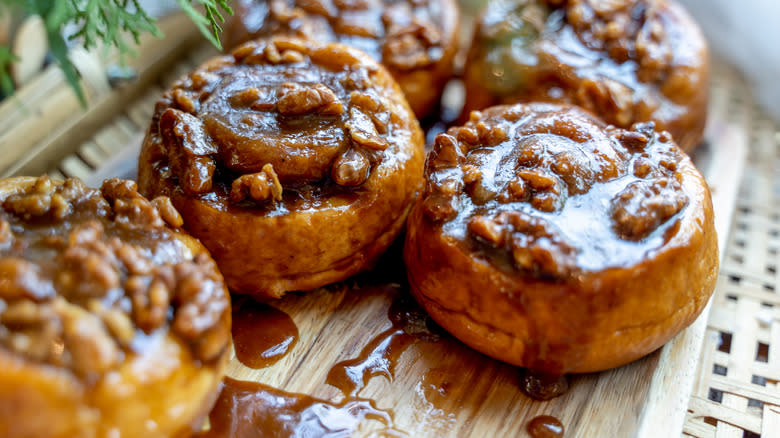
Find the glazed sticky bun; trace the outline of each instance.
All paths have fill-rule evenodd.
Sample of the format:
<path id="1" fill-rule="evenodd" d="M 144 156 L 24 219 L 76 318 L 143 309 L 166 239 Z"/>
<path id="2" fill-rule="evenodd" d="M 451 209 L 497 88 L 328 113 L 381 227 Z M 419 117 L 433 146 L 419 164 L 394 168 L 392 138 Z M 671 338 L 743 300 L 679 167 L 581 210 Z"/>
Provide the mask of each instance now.
<path id="1" fill-rule="evenodd" d="M 658 348 L 694 320 L 707 303 L 715 284 L 718 268 L 718 255 L 710 192 L 702 176 L 665 131 L 656 131 L 652 123 L 635 124 L 631 129 L 616 128 L 575 107 L 552 104 L 516 104 L 472 113 L 469 122 L 439 135 L 425 165 L 426 188 L 409 217 L 404 253 L 412 293 L 439 324 L 470 346 L 500 360 L 547 374 L 582 373 L 612 368 L 634 360 Z"/>
<path id="2" fill-rule="evenodd" d="M 370 267 L 401 230 L 410 207 L 422 189 L 423 137 L 419 125 L 397 85 L 386 70 L 364 53 L 344 45 L 276 37 L 244 44 L 228 55 L 210 60 L 174 84 L 157 104 L 139 161 L 139 186 L 147 196 L 168 195 L 183 217 L 185 229 L 201 240 L 211 252 L 232 290 L 262 298 L 277 298 L 287 291 L 312 289 L 344 278 Z"/>
<path id="3" fill-rule="evenodd" d="M 284 34 L 317 41 L 341 42 L 363 50 L 386 67 L 399 84 L 415 113 L 421 118 L 432 111 L 437 104 L 446 83 L 453 73 L 453 61 L 458 48 L 458 9 L 455 0 L 239 0 L 235 6 L 235 14 L 226 28 L 226 46 L 230 47 L 253 38 Z"/>
<path id="4" fill-rule="evenodd" d="M 477 22 L 477 27 L 465 71 L 466 99 L 464 118 L 471 111 L 502 103 L 545 101 L 575 104 L 590 110 L 609 123 L 628 129 L 635 123 L 653 121 L 658 130 L 668 130 L 682 149 L 689 152 L 701 142 L 706 120 L 708 98 L 709 62 L 707 45 L 697 25 L 683 8 L 674 0 L 496 0 L 489 2 Z"/>
<path id="5" fill-rule="evenodd" d="M 89 188 L 74 178 L 59 183 L 48 177 L 0 179 L 0 435 L 7 438 L 136 437 L 184 437 L 198 430 L 215 399 L 230 351 L 230 305 L 228 292 L 213 260 L 202 245 L 179 230 L 181 218 L 167 197 L 148 201 L 140 195 L 131 181 L 107 180 L 99 190 Z"/>

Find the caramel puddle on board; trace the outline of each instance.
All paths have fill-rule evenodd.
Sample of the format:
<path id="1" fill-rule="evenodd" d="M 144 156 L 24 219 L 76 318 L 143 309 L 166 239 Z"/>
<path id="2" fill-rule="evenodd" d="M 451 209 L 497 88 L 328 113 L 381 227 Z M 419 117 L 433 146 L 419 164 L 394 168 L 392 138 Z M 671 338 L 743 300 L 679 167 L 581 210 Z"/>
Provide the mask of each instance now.
<path id="1" fill-rule="evenodd" d="M 564 428 L 560 420 L 551 416 L 543 415 L 533 418 L 527 425 L 527 431 L 532 438 L 562 438 L 564 433 Z"/>
<path id="2" fill-rule="evenodd" d="M 221 391 L 214 407 L 209 415 L 210 429 L 196 434 L 194 438 L 250 438 L 273 437 L 348 437 L 354 435 L 362 421 L 366 419 L 376 420 L 389 427 L 393 423 L 387 412 L 377 409 L 373 402 L 365 400 L 346 399 L 340 403 L 333 403 L 302 394 L 289 393 L 255 382 L 243 381 L 224 377 Z"/>
<path id="3" fill-rule="evenodd" d="M 287 354 L 297 342 L 299 333 L 297 327 L 290 316 L 284 312 L 266 304 L 247 299 L 242 302 L 232 312 L 232 334 L 236 357 L 244 365 L 253 369 L 259 369 L 271 366 Z"/>
<path id="4" fill-rule="evenodd" d="M 393 301 L 388 311 L 388 317 L 392 323 L 391 327 L 378 335 L 367 344 L 363 349 L 358 357 L 337 363 L 330 370 L 326 379 L 327 383 L 341 390 L 346 397 L 355 397 L 367 385 L 369 380 L 376 376 L 384 376 L 388 381 L 392 382 L 394 375 L 394 370 L 402 353 L 411 345 L 420 340 L 429 341 L 437 341 L 439 337 L 428 329 L 427 322 L 427 315 L 416 305 L 411 297 L 405 296 L 397 296 Z"/>

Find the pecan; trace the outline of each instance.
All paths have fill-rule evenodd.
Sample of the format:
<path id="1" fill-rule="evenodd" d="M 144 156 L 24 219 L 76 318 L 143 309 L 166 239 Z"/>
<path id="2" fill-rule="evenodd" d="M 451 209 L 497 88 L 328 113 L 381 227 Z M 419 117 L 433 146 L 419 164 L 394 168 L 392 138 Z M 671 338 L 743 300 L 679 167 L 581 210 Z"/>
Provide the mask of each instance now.
<path id="1" fill-rule="evenodd" d="M 464 175 L 463 179 L 465 184 L 471 184 L 480 181 L 482 174 L 478 167 L 470 164 L 466 164 L 468 165 L 463 166 L 463 171 Z"/>
<path id="2" fill-rule="evenodd" d="M 151 201 L 152 204 L 158 212 L 161 218 L 169 225 L 174 228 L 180 228 L 183 224 L 183 219 L 178 211 L 173 205 L 169 197 L 165 196 L 159 196 Z"/>
<path id="3" fill-rule="evenodd" d="M 363 113 L 368 115 L 372 120 L 376 129 L 379 134 L 385 134 L 389 131 L 390 114 L 383 104 L 380 98 L 372 90 L 363 92 L 356 91 L 350 92 L 349 105 L 358 109 Z"/>
<path id="4" fill-rule="evenodd" d="M 116 252 L 117 257 L 121 262 L 129 274 L 144 275 L 149 274 L 152 270 L 154 265 L 151 260 L 144 256 L 140 250 L 133 245 L 127 244 L 120 245 Z"/>
<path id="5" fill-rule="evenodd" d="M 364 16 L 360 15 L 346 14 L 342 13 L 335 21 L 333 25 L 334 32 L 341 35 L 347 35 L 365 38 L 377 39 L 383 32 L 382 26 L 372 20 L 366 20 Z"/>
<path id="6" fill-rule="evenodd" d="M 53 286 L 49 280 L 41 277 L 39 266 L 20 258 L 12 257 L 2 257 L 0 260 L 0 299 L 9 300 L 21 299 L 40 300 L 47 298 L 53 297 L 56 293 Z"/>
<path id="7" fill-rule="evenodd" d="M 344 111 L 344 107 L 333 91 L 325 85 L 319 83 L 308 87 L 293 83 L 284 83 L 282 86 L 282 94 L 277 103 L 277 109 L 281 115 L 296 116 L 314 113 L 325 115 L 341 115 Z"/>
<path id="8" fill-rule="evenodd" d="M 632 152 L 642 151 L 647 145 L 650 139 L 645 133 L 634 130 L 628 131 L 629 130 L 624 130 L 618 135 L 618 139 L 625 148 Z M 632 129 L 636 129 L 635 127 Z"/>
<path id="9" fill-rule="evenodd" d="M 521 178 L 532 188 L 536 190 L 550 190 L 556 187 L 557 180 L 543 171 L 538 169 L 524 169 L 517 172 L 517 175 Z"/>
<path id="10" fill-rule="evenodd" d="M 201 120 L 189 114 L 169 107 L 160 117 L 158 129 L 165 143 L 177 146 L 167 148 L 169 161 L 173 172 L 179 177 L 182 188 L 189 194 L 196 194 L 205 192 L 211 189 L 213 175 L 216 168 L 214 161 L 210 156 L 217 153 L 217 149 L 204 127 Z"/>
<path id="11" fill-rule="evenodd" d="M 14 351 L 32 359 L 42 361 L 52 361 L 52 346 L 61 336 L 61 327 L 53 308 L 47 304 L 40 304 L 30 300 L 23 299 L 9 303 L 5 310 L 0 310 L 0 344 Z M 10 332 L 1 329 L 10 328 Z"/>
<path id="12" fill-rule="evenodd" d="M 503 247 L 505 240 L 505 232 L 504 227 L 493 220 L 484 216 L 474 216 L 469 221 L 467 227 L 468 231 L 475 236 L 487 242 L 495 247 Z"/>
<path id="13" fill-rule="evenodd" d="M 647 236 L 670 218 L 682 210 L 689 200 L 677 181 L 671 178 L 659 178 L 652 180 L 642 180 L 631 183 L 612 199 L 611 215 L 616 233 L 623 239 L 637 241 Z"/>
<path id="14" fill-rule="evenodd" d="M 380 136 L 372 120 L 364 113 L 353 106 L 350 110 L 350 118 L 345 124 L 346 129 L 348 130 L 353 141 L 360 146 L 374 150 L 385 150 L 389 145 L 387 141 Z"/>
<path id="15" fill-rule="evenodd" d="M 91 299 L 88 303 L 87 308 L 93 313 L 99 316 L 106 327 L 113 337 L 118 343 L 124 347 L 129 347 L 135 336 L 135 328 L 131 320 L 125 312 L 116 308 L 108 308 L 99 300 Z"/>
<path id="16" fill-rule="evenodd" d="M 501 212 L 494 220 L 500 224 L 505 224 L 509 227 L 508 232 L 510 237 L 507 238 L 512 258 L 515 264 L 519 269 L 526 270 L 541 276 L 559 277 L 568 275 L 576 266 L 576 249 L 566 242 L 560 232 L 550 223 L 541 218 L 532 216 L 519 211 Z"/>
<path id="17" fill-rule="evenodd" d="M 520 201 L 524 200 L 526 196 L 526 184 L 523 179 L 519 178 L 515 178 L 507 183 L 505 188 L 498 197 L 499 202 L 506 203 Z"/>
<path id="18" fill-rule="evenodd" d="M 121 353 L 118 347 L 98 317 L 89 313 L 82 308 L 63 301 L 58 301 L 57 310 L 63 320 L 63 330 L 65 345 L 71 357 L 72 363 L 71 367 L 78 373 L 84 375 L 95 373 L 102 373 L 114 367 L 121 359 Z"/>
<path id="19" fill-rule="evenodd" d="M 646 178 L 654 169 L 651 161 L 647 159 L 642 157 L 638 157 L 633 164 L 633 173 L 636 177 L 641 178 Z"/>
<path id="20" fill-rule="evenodd" d="M 14 234 L 11 229 L 10 224 L 6 220 L 0 219 L 0 244 L 8 243 L 14 238 Z"/>
<path id="21" fill-rule="evenodd" d="M 430 162 L 434 169 L 455 167 L 463 160 L 464 156 L 457 139 L 451 135 L 446 133 L 441 133 L 435 138 Z"/>
<path id="22" fill-rule="evenodd" d="M 367 180 L 370 170 L 370 164 L 367 158 L 360 152 L 350 148 L 336 159 L 332 167 L 331 173 L 331 177 L 337 185 L 352 187 L 361 185 Z"/>
<path id="23" fill-rule="evenodd" d="M 263 166 L 262 171 L 257 173 L 247 175 L 243 175 L 232 182 L 230 197 L 232 203 L 236 203 L 240 202 L 250 197 L 257 202 L 263 202 L 268 200 L 281 201 L 282 197 L 283 189 L 278 177 L 270 163 Z"/>
<path id="24" fill-rule="evenodd" d="M 338 15 L 339 11 L 333 4 L 331 1 L 317 0 L 297 0 L 296 4 L 302 9 L 312 14 L 324 16 L 332 19 Z"/>
<path id="25" fill-rule="evenodd" d="M 164 223 L 158 211 L 150 202 L 143 198 L 133 198 L 129 199 L 119 199 L 114 202 L 115 222 L 126 228 L 141 228 L 148 226 L 155 228 L 163 227 Z"/>
<path id="26" fill-rule="evenodd" d="M 178 304 L 172 324 L 173 331 L 187 341 L 192 342 L 196 350 L 196 355 L 204 360 L 210 360 L 217 356 L 225 347 L 228 343 L 230 334 L 225 330 L 216 329 L 220 320 L 224 318 L 229 309 L 227 301 L 220 299 L 222 292 L 222 283 L 212 276 L 204 273 L 208 270 L 200 269 L 205 263 L 211 266 L 207 257 L 201 255 L 191 262 L 178 264 L 175 268 L 175 273 L 178 283 L 175 294 L 175 299 Z"/>
<path id="27" fill-rule="evenodd" d="M 132 304 L 132 315 L 136 326 L 148 334 L 161 327 L 166 320 L 170 299 L 170 292 L 165 282 L 158 278 L 151 278 L 136 276 L 131 276 L 128 280 L 126 286 L 127 292 Z"/>
<path id="28" fill-rule="evenodd" d="M 194 114 L 198 111 L 200 107 L 200 103 L 197 97 L 196 93 L 186 91 L 182 89 L 175 89 L 172 93 L 172 97 L 175 104 L 182 110 L 190 114 Z"/>
<path id="29" fill-rule="evenodd" d="M 219 81 L 220 77 L 216 74 L 212 72 L 199 70 L 194 72 L 189 76 L 191 88 L 195 90 L 202 90 L 210 87 L 214 84 Z"/>

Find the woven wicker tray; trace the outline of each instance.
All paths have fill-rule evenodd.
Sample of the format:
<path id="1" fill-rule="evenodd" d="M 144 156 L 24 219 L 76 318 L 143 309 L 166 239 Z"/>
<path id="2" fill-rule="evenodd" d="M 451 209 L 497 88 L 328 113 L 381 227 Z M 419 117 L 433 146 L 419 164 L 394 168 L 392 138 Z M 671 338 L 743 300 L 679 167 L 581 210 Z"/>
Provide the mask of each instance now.
<path id="1" fill-rule="evenodd" d="M 578 418 L 587 418 L 567 431 L 567 436 L 672 436 L 681 434 L 705 437 L 780 436 L 780 346 L 780 305 L 777 252 L 780 248 L 780 182 L 780 127 L 754 106 L 743 80 L 727 65 L 715 63 L 712 91 L 710 145 L 694 157 L 713 187 L 723 260 L 720 279 L 707 324 L 706 315 L 648 360 L 594 377 L 603 383 Z M 90 102 L 88 110 L 82 110 L 56 70 L 47 71 L 0 108 L 0 176 L 47 173 L 56 177 L 78 176 L 96 185 L 103 176 L 131 174 L 137 147 L 150 118 L 155 100 L 172 80 L 213 54 L 183 17 L 173 16 L 161 21 L 166 40 L 145 39 L 140 57 L 129 62 L 140 73 L 136 81 L 112 89 L 101 72 L 81 71 Z M 608 385 L 622 382 L 621 377 L 642 367 L 651 362 L 646 390 L 637 408 L 626 409 L 627 400 L 609 396 Z M 605 411 L 628 418 L 616 423 L 598 421 Z M 111 59 L 100 59 L 82 66 L 107 65 Z M 749 147 L 747 166 L 743 166 L 746 143 Z M 731 208 L 738 189 L 737 209 Z"/>

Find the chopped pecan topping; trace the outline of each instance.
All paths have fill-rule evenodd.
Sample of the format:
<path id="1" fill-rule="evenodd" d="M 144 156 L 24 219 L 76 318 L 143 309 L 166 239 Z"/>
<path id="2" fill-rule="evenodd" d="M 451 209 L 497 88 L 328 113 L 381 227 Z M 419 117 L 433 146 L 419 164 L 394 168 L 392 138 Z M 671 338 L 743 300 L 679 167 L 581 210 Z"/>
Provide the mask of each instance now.
<path id="1" fill-rule="evenodd" d="M 37 181 L 31 193 L 27 194 L 10 196 L 3 203 L 3 208 L 17 215 L 27 218 L 49 215 L 57 219 L 62 219 L 70 212 L 71 206 L 69 202 L 64 198 L 62 193 L 56 191 L 52 191 L 52 183 L 47 175 Z"/>
<path id="2" fill-rule="evenodd" d="M 580 269 L 590 269 L 592 261 L 617 264 L 608 252 L 606 239 L 640 241 L 681 211 L 688 202 L 680 171 L 685 156 L 666 134 L 655 132 L 653 124 L 636 124 L 631 131 L 608 126 L 587 113 L 572 107 L 542 104 L 489 108 L 461 127 L 454 127 L 437 136 L 426 164 L 427 185 L 421 200 L 422 211 L 428 220 L 439 223 L 454 238 L 472 237 L 468 244 L 486 245 L 493 249 L 485 252 L 489 257 L 510 258 L 514 268 L 545 278 L 562 278 Z M 498 126 L 504 134 L 490 136 Z"/>
<path id="3" fill-rule="evenodd" d="M 30 188 L 0 201 L 0 223 L 22 231 L 15 234 L 16 244 L 0 247 L 0 346 L 30 360 L 67 368 L 91 382 L 116 366 L 139 345 L 133 341 L 139 333 L 166 330 L 189 345 L 198 360 L 211 360 L 228 345 L 229 335 L 218 323 L 227 316 L 228 302 L 222 280 L 214 264 L 205 256 L 193 257 L 163 221 L 181 225 L 181 219 L 168 198 L 162 197 L 150 202 L 139 196 L 135 183 L 118 179 L 106 180 L 100 191 L 87 188 L 76 179 L 57 184 L 43 176 Z M 41 205 L 41 200 L 61 198 L 67 209 Z M 191 316 L 202 337 L 195 339 L 185 320 Z M 64 217 L 51 211 L 68 211 Z"/>

